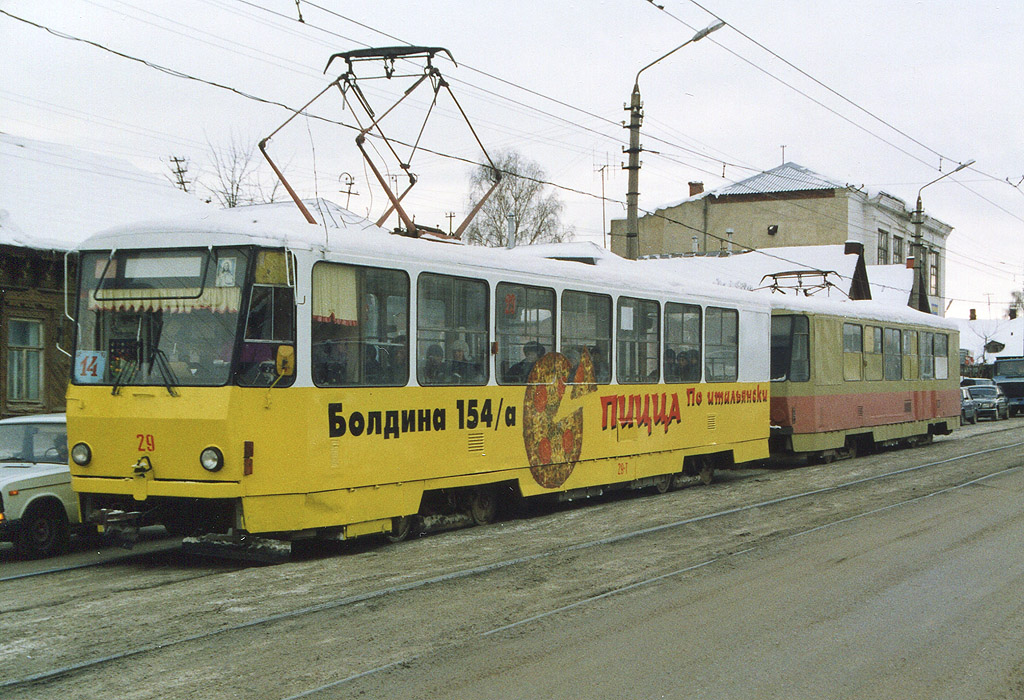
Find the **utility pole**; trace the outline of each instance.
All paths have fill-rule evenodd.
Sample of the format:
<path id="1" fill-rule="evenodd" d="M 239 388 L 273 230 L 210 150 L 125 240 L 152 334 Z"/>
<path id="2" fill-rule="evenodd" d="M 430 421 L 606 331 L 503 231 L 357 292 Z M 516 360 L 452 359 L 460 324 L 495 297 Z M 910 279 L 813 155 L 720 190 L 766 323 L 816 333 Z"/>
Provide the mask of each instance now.
<path id="1" fill-rule="evenodd" d="M 448 219 L 449 225 L 449 234 L 452 235 L 452 224 L 453 220 L 456 215 L 455 212 L 447 212 L 444 216 Z"/>
<path id="2" fill-rule="evenodd" d="M 636 260 L 638 256 L 638 203 L 639 187 L 638 178 L 641 165 L 639 155 L 641 151 L 640 140 L 640 128 L 642 120 L 642 104 L 637 80 L 631 93 L 629 130 L 629 147 L 622 150 L 629 155 L 628 165 L 622 166 L 628 171 L 627 202 L 626 259 Z"/>
<path id="3" fill-rule="evenodd" d="M 642 105 L 639 86 L 639 77 L 642 72 L 686 46 L 705 37 L 725 25 L 725 21 L 718 21 L 695 33 L 689 40 L 643 67 L 637 72 L 629 106 L 624 108 L 631 112 L 628 128 L 630 132 L 629 147 L 622 150 L 629 155 L 629 164 L 622 167 L 628 171 L 627 200 L 627 258 L 633 260 L 638 258 L 638 201 L 639 189 L 638 176 L 641 165 L 639 156 L 642 149 L 640 143 L 640 128 L 642 120 Z"/>
<path id="4" fill-rule="evenodd" d="M 976 161 L 972 159 L 966 163 L 961 164 L 956 168 L 925 184 L 919 190 L 915 209 L 911 216 L 911 220 L 914 225 L 914 241 L 913 248 L 915 273 L 912 284 L 910 306 L 926 313 L 931 313 L 928 297 L 929 289 L 928 281 L 927 248 L 923 243 L 922 228 L 924 221 L 924 214 L 921 194 L 925 188 L 971 165 Z"/>
<path id="5" fill-rule="evenodd" d="M 172 165 L 172 173 L 175 177 L 176 185 L 185 192 L 188 192 L 188 186 L 193 181 L 184 179 L 188 168 L 188 160 L 174 155 L 168 158 Z"/>
<path id="6" fill-rule="evenodd" d="M 607 163 L 596 168 L 597 171 L 600 172 L 601 177 L 602 193 L 601 197 L 602 205 L 602 244 L 604 248 L 608 248 L 606 229 L 605 200 L 605 170 L 609 167 Z"/>

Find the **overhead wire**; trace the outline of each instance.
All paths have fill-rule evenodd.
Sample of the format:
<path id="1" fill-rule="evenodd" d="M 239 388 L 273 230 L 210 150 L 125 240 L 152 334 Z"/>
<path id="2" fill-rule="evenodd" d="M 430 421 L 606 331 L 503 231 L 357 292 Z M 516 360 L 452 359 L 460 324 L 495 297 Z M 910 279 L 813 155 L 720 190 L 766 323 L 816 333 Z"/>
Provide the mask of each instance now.
<path id="1" fill-rule="evenodd" d="M 179 78 L 192 80 L 235 93 L 244 98 L 285 109 L 294 113 L 294 109 L 281 102 L 264 98 L 222 83 L 207 80 L 114 50 L 99 43 L 73 36 L 17 16 L 4 10 L 0 10 L 4 15 L 46 31 L 60 38 L 82 42 L 113 54 L 125 59 L 141 63 L 151 68 Z M 547 180 L 536 180 L 540 183 L 580 195 L 620 204 L 620 201 L 605 197 Z M 423 149 L 436 155 L 457 160 L 469 164 L 479 166 L 480 164 L 468 159 L 427 149 Z M 351 128 L 352 126 L 312 114 L 306 116 Z"/>

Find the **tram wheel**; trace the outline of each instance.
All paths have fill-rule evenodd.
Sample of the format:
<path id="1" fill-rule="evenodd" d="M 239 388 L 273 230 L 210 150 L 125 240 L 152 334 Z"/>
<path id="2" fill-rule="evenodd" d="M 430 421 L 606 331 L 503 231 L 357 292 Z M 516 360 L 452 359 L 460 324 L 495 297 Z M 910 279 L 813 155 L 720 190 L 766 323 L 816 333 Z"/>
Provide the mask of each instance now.
<path id="1" fill-rule="evenodd" d="M 409 537 L 413 530 L 413 520 L 415 516 L 400 516 L 392 519 L 392 532 L 385 535 L 386 539 L 392 543 L 397 543 L 403 541 Z"/>
<path id="2" fill-rule="evenodd" d="M 663 494 L 672 489 L 674 479 L 673 475 L 667 474 L 655 477 L 654 489 L 659 494 Z"/>
<path id="3" fill-rule="evenodd" d="M 701 482 L 705 485 L 710 485 L 714 478 L 714 466 L 709 463 L 705 463 L 702 467 L 699 475 Z"/>
<path id="4" fill-rule="evenodd" d="M 491 523 L 495 520 L 497 513 L 497 499 L 493 490 L 487 489 L 478 489 L 473 492 L 470 498 L 470 514 L 475 524 L 482 525 Z"/>

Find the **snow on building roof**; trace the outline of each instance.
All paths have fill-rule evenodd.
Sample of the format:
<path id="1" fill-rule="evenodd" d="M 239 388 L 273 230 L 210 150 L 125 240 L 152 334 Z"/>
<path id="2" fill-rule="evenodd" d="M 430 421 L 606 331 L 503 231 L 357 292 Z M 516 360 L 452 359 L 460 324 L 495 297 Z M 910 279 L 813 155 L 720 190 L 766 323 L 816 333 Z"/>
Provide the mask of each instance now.
<path id="1" fill-rule="evenodd" d="M 792 162 L 788 162 L 780 166 L 757 174 L 741 181 L 712 192 L 712 194 L 720 196 L 726 195 L 772 193 L 799 191 L 841 189 L 847 187 L 845 183 L 840 183 Z"/>
<path id="2" fill-rule="evenodd" d="M 177 189 L 168 180 L 141 170 L 126 162 L 62 145 L 47 143 L 0 133 L 0 243 L 42 249 L 65 250 L 72 248 L 93 232 L 138 219 L 193 213 L 212 207 Z"/>
<path id="3" fill-rule="evenodd" d="M 904 305 L 908 304 L 914 273 L 913 269 L 899 264 L 893 265 L 873 265 L 867 266 L 868 280 L 869 278 L 872 299 L 889 303 L 895 305 Z"/>
<path id="4" fill-rule="evenodd" d="M 792 162 L 788 162 L 780 166 L 754 175 L 741 181 L 716 189 L 706 191 L 656 208 L 659 209 L 670 209 L 686 202 L 709 197 L 750 194 L 765 194 L 798 191 L 808 191 L 842 189 L 850 186 L 832 179 Z"/>

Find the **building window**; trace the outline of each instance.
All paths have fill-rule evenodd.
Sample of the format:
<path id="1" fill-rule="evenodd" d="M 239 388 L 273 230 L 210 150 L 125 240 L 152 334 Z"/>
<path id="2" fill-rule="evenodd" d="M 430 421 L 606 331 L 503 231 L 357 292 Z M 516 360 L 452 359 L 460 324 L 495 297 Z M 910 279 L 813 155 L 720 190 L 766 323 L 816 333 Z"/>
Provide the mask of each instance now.
<path id="1" fill-rule="evenodd" d="M 877 264 L 886 264 L 889 258 L 889 233 L 880 229 L 879 228 L 877 235 L 877 241 L 878 245 L 877 254 Z"/>
<path id="2" fill-rule="evenodd" d="M 902 264 L 905 262 L 904 247 L 904 238 L 897 236 L 893 236 L 893 258 L 892 260 L 893 264 Z"/>
<path id="3" fill-rule="evenodd" d="M 35 320 L 11 319 L 8 324 L 8 381 L 7 400 L 14 402 L 42 402 L 43 353 L 43 329 L 42 322 Z"/>
<path id="4" fill-rule="evenodd" d="M 938 251 L 934 249 L 930 251 L 929 260 L 929 293 L 933 296 L 939 296 L 939 255 Z"/>

